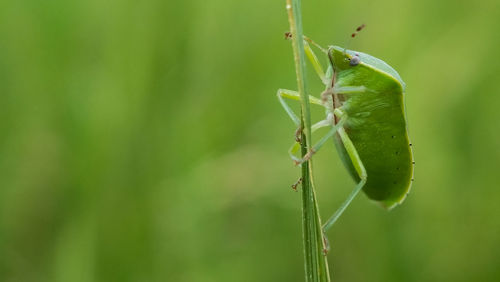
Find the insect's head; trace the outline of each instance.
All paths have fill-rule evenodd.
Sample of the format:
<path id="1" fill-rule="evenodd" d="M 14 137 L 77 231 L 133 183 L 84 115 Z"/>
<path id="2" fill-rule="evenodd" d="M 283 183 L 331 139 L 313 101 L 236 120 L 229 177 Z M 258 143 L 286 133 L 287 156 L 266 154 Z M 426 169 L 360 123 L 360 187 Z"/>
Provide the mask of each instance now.
<path id="1" fill-rule="evenodd" d="M 361 63 L 361 58 L 358 53 L 348 50 L 338 46 L 330 46 L 328 50 L 328 55 L 333 68 L 337 71 L 343 70 L 357 66 Z"/>

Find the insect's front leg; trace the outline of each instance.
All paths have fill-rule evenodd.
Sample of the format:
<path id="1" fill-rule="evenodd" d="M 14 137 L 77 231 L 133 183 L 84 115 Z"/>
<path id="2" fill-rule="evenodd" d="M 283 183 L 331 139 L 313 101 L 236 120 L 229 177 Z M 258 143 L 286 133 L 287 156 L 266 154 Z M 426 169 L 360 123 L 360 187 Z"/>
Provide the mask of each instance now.
<path id="1" fill-rule="evenodd" d="M 306 55 L 308 59 L 311 63 L 315 71 L 323 83 L 326 85 L 329 83 L 328 75 L 326 75 L 321 64 L 318 59 L 316 55 L 310 46 L 311 43 L 313 45 L 322 51 L 323 53 L 327 53 L 328 51 L 312 40 L 306 36 L 304 36 L 304 41 L 303 39 L 304 45 L 304 50 Z M 287 32 L 285 35 L 287 39 L 291 38 L 291 33 Z"/>
<path id="2" fill-rule="evenodd" d="M 324 71 L 322 66 L 314 52 L 311 48 L 309 44 L 308 45 L 307 40 L 305 40 L 304 43 L 304 50 L 307 57 L 311 63 L 316 73 L 323 83 L 323 84 L 327 85 L 330 81 Z M 319 45 L 318 46 L 320 49 Z"/>

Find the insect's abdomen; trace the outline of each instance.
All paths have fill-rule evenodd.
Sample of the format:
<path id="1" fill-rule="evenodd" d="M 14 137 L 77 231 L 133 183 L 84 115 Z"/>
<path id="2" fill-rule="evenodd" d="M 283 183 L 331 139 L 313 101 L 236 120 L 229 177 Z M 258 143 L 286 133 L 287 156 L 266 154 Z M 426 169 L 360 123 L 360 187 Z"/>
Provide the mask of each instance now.
<path id="1" fill-rule="evenodd" d="M 410 189 L 413 173 L 412 154 L 406 126 L 402 88 L 397 83 L 380 76 L 375 82 L 368 81 L 366 87 L 377 92 L 371 93 L 349 95 L 343 103 L 343 109 L 348 115 L 348 119 L 344 127 L 346 131 L 357 150 L 367 172 L 368 178 L 363 190 L 369 198 L 380 202 L 385 208 L 390 208 L 403 200 Z M 359 181 L 359 177 L 354 169 L 353 165 L 338 135 L 335 141 L 341 158 L 353 178 Z M 348 84 L 353 85 L 352 81 Z"/>

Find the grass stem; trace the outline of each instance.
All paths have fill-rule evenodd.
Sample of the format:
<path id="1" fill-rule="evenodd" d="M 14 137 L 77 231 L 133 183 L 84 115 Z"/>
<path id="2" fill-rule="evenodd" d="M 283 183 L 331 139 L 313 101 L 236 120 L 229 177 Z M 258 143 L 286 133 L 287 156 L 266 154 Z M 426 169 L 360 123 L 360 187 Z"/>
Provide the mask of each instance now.
<path id="1" fill-rule="evenodd" d="M 327 248 L 323 239 L 322 226 L 316 196 L 313 179 L 312 160 L 310 159 L 302 164 L 302 211 L 303 233 L 303 242 L 305 261 L 305 266 L 306 282 L 326 282 L 330 281 L 327 258 L 323 251 Z M 301 99 L 301 128 L 303 128 L 301 139 L 301 151 L 303 158 L 312 146 L 311 118 L 309 98 L 307 94 L 306 75 L 306 68 L 301 15 L 301 5 L 300 0 L 286 0 L 286 5 L 292 37 L 292 41 L 296 72 L 298 89 Z"/>

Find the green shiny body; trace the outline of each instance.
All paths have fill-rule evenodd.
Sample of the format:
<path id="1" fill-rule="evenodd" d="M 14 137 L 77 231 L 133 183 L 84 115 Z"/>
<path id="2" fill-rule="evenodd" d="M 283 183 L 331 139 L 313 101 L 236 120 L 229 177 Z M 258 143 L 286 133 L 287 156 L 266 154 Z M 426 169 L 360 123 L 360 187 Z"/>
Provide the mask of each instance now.
<path id="1" fill-rule="evenodd" d="M 344 127 L 349 137 L 355 146 L 368 175 L 366 184 L 362 189 L 370 199 L 377 201 L 385 208 L 391 208 L 403 201 L 409 191 L 413 178 L 413 156 L 407 130 L 405 113 L 404 96 L 405 85 L 396 71 L 384 62 L 369 55 L 358 52 L 347 50 L 347 56 L 351 57 L 358 54 L 362 62 L 354 67 L 350 65 L 342 48 L 334 46 L 331 51 L 336 75 L 335 86 L 364 86 L 370 90 L 364 93 L 343 95 L 337 94 L 337 102 L 347 114 L 348 118 Z M 351 175 L 356 181 L 360 180 L 338 134 L 336 134 L 335 143 L 341 159 Z"/>

